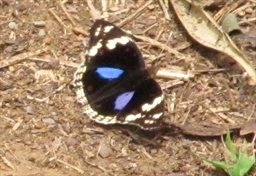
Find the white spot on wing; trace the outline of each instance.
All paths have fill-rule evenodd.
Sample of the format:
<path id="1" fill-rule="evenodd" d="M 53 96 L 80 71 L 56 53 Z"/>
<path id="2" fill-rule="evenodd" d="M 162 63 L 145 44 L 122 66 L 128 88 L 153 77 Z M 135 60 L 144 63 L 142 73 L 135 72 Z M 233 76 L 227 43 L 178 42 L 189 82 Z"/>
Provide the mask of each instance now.
<path id="1" fill-rule="evenodd" d="M 155 122 L 152 120 L 145 120 L 144 123 L 149 124 L 153 124 Z"/>
<path id="2" fill-rule="evenodd" d="M 101 27 L 102 26 L 98 27 L 95 31 L 94 36 L 98 37 L 100 33 Z"/>
<path id="3" fill-rule="evenodd" d="M 105 26 L 104 29 L 104 33 L 107 33 L 111 31 L 114 27 L 115 26 Z"/>
<path id="4" fill-rule="evenodd" d="M 99 41 L 97 44 L 91 47 L 88 53 L 88 55 L 92 57 L 96 55 L 98 52 L 98 48 L 99 50 L 102 46 L 101 42 Z"/>
<path id="5" fill-rule="evenodd" d="M 116 40 L 114 39 L 110 40 L 109 40 L 106 45 L 108 49 L 112 50 L 113 49 L 116 47 Z"/>
<path id="6" fill-rule="evenodd" d="M 162 102 L 163 98 L 163 94 L 162 96 L 160 96 L 154 99 L 152 104 L 146 103 L 142 106 L 142 111 L 148 112 L 153 109 Z"/>
<path id="7" fill-rule="evenodd" d="M 162 112 L 160 113 L 155 114 L 151 117 L 154 119 L 158 119 L 164 114 Z"/>
<path id="8" fill-rule="evenodd" d="M 118 43 L 122 44 L 123 45 L 127 44 L 130 40 L 128 37 L 124 36 L 120 37 L 122 38 L 118 38 L 116 39 Z"/>
<path id="9" fill-rule="evenodd" d="M 124 45 L 128 43 L 131 39 L 127 38 L 129 37 L 123 36 L 122 37 L 109 40 L 108 42 L 107 40 L 107 45 L 106 43 L 107 48 L 111 50 L 115 48 L 117 43 L 122 44 L 120 45 Z"/>
<path id="10" fill-rule="evenodd" d="M 134 121 L 140 118 L 141 118 L 141 114 L 140 113 L 135 115 L 133 114 L 129 114 L 131 115 L 126 116 L 125 121 L 130 122 L 130 121 Z"/>

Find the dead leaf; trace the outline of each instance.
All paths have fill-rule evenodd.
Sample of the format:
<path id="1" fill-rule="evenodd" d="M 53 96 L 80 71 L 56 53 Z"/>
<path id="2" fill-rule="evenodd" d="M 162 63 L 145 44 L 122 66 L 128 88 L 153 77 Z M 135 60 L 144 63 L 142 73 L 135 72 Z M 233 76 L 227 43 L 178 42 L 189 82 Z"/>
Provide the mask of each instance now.
<path id="1" fill-rule="evenodd" d="M 235 44 L 232 40 L 226 33 L 222 31 L 220 27 L 214 20 L 210 15 L 201 8 L 185 0 L 171 0 L 171 3 L 176 14 L 182 24 L 189 35 L 196 41 L 202 45 L 220 52 L 231 57 L 235 61 L 238 63 L 243 70 L 245 70 L 249 78 L 249 85 L 256 85 L 256 71 L 251 65 L 247 57 Z"/>
<path id="2" fill-rule="evenodd" d="M 240 131 L 240 135 L 246 135 L 252 133 L 256 133 L 256 120 L 251 120 L 247 122 L 242 125 Z"/>
<path id="3" fill-rule="evenodd" d="M 231 14 L 226 15 L 223 20 L 222 25 L 222 29 L 228 34 L 229 34 L 235 31 L 240 31 L 240 27 L 236 16 L 234 13 L 229 13 Z"/>

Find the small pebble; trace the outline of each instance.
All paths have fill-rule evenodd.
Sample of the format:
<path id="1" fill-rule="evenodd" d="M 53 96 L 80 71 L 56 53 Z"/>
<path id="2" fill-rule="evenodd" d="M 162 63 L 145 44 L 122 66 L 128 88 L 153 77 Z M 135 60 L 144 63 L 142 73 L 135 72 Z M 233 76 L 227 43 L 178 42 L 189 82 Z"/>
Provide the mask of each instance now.
<path id="1" fill-rule="evenodd" d="M 245 9 L 245 13 L 250 14 L 252 14 L 254 10 L 251 8 L 253 7 L 249 7 Z"/>
<path id="2" fill-rule="evenodd" d="M 68 137 L 65 141 L 67 146 L 74 146 L 78 144 L 80 143 L 76 140 L 76 139 L 72 137 Z"/>
<path id="3" fill-rule="evenodd" d="M 51 118 L 47 117 L 45 118 L 43 118 L 42 121 L 48 125 L 55 125 L 55 120 Z"/>
<path id="4" fill-rule="evenodd" d="M 44 22 L 46 21 L 35 21 L 33 22 L 34 26 L 39 27 L 44 27 L 46 23 Z"/>
<path id="5" fill-rule="evenodd" d="M 155 7 L 155 5 L 153 4 L 151 5 L 149 5 L 148 8 L 149 10 L 153 10 Z"/>
<path id="6" fill-rule="evenodd" d="M 110 156 L 113 152 L 109 145 L 104 142 L 101 142 L 101 143 L 98 153 L 102 158 L 106 158 Z"/>
<path id="7" fill-rule="evenodd" d="M 35 113 L 35 111 L 33 107 L 31 106 L 26 106 L 25 109 L 26 113 L 31 115 Z"/>
<path id="8" fill-rule="evenodd" d="M 128 163 L 127 167 L 128 165 L 128 168 L 136 168 L 138 165 L 135 163 Z"/>
<path id="9" fill-rule="evenodd" d="M 240 11 L 236 14 L 240 17 L 242 17 L 246 14 L 245 13 L 244 11 Z"/>
<path id="10" fill-rule="evenodd" d="M 39 29 L 38 36 L 45 36 L 46 34 L 45 30 L 43 29 Z"/>
<path id="11" fill-rule="evenodd" d="M 9 28 L 12 29 L 17 29 L 18 27 L 17 23 L 15 22 L 10 22 L 8 25 Z"/>

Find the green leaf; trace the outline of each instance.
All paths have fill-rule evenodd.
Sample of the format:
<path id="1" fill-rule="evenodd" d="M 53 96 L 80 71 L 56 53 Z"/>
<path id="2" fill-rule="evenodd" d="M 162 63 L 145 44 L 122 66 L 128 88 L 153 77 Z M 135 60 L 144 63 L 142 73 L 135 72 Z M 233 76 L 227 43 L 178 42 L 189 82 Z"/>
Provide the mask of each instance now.
<path id="1" fill-rule="evenodd" d="M 216 168 L 222 169 L 231 176 L 244 176 L 248 173 L 255 163 L 255 155 L 254 153 L 250 156 L 238 149 L 232 141 L 230 136 L 230 132 L 228 132 L 226 137 L 225 140 L 225 144 L 227 148 L 230 153 L 230 158 L 233 162 L 232 163 L 228 163 L 228 161 L 223 161 L 209 160 L 211 159 L 205 160 L 210 163 Z"/>
<path id="2" fill-rule="evenodd" d="M 229 158 L 233 161 L 234 161 L 236 160 L 239 153 L 238 151 L 239 151 L 237 147 L 235 145 L 231 139 L 230 132 L 231 131 L 228 131 L 226 137 L 225 142 L 226 146 L 229 151 L 231 155 L 231 158 Z"/>
<path id="3" fill-rule="evenodd" d="M 246 153 L 240 152 L 239 153 L 238 158 L 236 162 L 229 171 L 230 172 L 228 172 L 230 176 L 243 176 L 248 173 L 250 169 L 251 169 L 255 162 L 255 156 L 254 154 L 250 156 L 249 157 Z"/>
<path id="4" fill-rule="evenodd" d="M 225 170 L 227 172 L 232 166 L 228 164 L 228 163 L 224 161 L 211 160 L 207 159 L 209 160 L 204 160 L 210 163 L 216 168 Z"/>

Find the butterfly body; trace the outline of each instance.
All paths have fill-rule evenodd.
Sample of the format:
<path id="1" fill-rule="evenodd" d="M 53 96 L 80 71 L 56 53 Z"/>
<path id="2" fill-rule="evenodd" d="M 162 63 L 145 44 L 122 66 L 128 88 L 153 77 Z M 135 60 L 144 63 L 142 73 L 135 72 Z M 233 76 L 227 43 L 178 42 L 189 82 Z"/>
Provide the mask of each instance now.
<path id="1" fill-rule="evenodd" d="M 140 128 L 148 130 L 158 128 L 161 123 L 161 119 L 163 115 L 163 97 L 161 89 L 155 80 L 151 78 L 145 67 L 145 64 L 142 56 L 137 46 L 125 32 L 111 23 L 103 20 L 97 20 L 92 27 L 90 31 L 89 47 L 87 54 L 87 58 L 78 69 L 75 74 L 74 83 L 76 90 L 77 98 L 80 103 L 84 104 L 85 108 L 84 112 L 91 119 L 102 124 L 127 124 L 139 126 Z"/>

